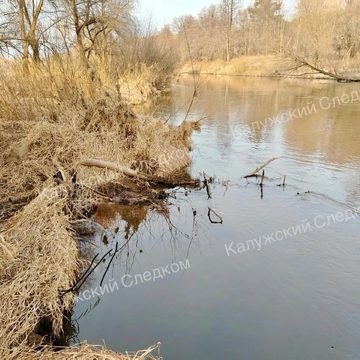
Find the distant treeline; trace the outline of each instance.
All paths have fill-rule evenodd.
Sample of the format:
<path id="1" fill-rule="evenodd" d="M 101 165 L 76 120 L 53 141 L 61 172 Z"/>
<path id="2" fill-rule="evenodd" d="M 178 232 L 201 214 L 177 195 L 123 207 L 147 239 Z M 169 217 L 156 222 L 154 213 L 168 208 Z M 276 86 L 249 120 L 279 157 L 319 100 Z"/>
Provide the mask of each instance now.
<path id="1" fill-rule="evenodd" d="M 223 0 L 217 5 L 212 5 L 203 9 L 196 17 L 189 15 L 176 18 L 172 24 L 164 27 L 159 33 L 159 37 L 167 41 L 182 61 L 189 59 L 189 50 L 194 60 L 230 59 L 242 55 L 295 54 L 299 56 L 310 57 L 316 60 L 326 59 L 353 58 L 360 52 L 360 0 L 298 0 L 294 15 L 285 14 L 284 1 L 280 0 L 255 0 L 252 6 L 244 8 L 239 0 Z"/>

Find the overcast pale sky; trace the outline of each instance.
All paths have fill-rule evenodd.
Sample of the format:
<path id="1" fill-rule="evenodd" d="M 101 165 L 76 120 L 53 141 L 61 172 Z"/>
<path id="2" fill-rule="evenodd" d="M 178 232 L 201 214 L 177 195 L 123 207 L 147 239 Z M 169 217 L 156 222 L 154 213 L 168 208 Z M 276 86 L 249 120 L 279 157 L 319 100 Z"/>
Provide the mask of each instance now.
<path id="1" fill-rule="evenodd" d="M 171 23 L 174 18 L 180 16 L 189 14 L 193 15 L 197 15 L 200 11 L 204 7 L 219 3 L 219 0 L 140 0 L 138 12 L 141 17 L 146 17 L 150 15 L 153 21 L 157 26 L 161 26 L 167 23 Z M 295 0 L 284 0 L 285 8 L 290 11 L 293 7 Z M 241 0 L 244 5 L 250 5 L 254 0 Z"/>

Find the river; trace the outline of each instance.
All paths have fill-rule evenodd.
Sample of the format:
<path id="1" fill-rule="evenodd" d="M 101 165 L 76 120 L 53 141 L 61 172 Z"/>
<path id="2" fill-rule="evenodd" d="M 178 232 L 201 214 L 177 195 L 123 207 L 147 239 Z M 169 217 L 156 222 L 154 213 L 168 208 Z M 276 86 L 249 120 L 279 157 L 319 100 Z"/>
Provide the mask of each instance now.
<path id="1" fill-rule="evenodd" d="M 156 211 L 141 207 L 101 205 L 95 219 L 107 228 L 106 235 L 92 240 L 103 253 L 128 240 L 113 262 L 105 279 L 102 294 L 98 286 L 107 264 L 103 265 L 87 283 L 74 310 L 71 334 L 73 342 L 85 339 L 90 343 L 103 344 L 116 351 L 141 349 L 160 341 L 163 359 L 179 360 L 246 359 L 286 360 L 299 359 L 360 359 L 360 243 L 359 239 L 360 221 L 358 209 L 360 205 L 360 103 L 358 85 L 305 80 L 276 80 L 261 78 L 219 77 L 198 77 L 197 81 L 197 96 L 188 116 L 190 120 L 202 119 L 202 129 L 193 135 L 191 175 L 197 176 L 204 172 L 216 180 L 210 185 L 211 199 L 204 190 L 195 191 L 173 190 L 168 210 Z M 193 93 L 193 78 L 184 76 L 174 82 L 169 95 L 157 101 L 155 111 L 174 124 L 183 121 Z M 246 180 L 242 177 L 274 156 L 281 158 L 266 166 L 263 189 L 254 178 Z M 221 216 L 223 224 L 209 222 L 219 220 L 215 213 Z M 215 211 L 208 216 L 209 207 Z"/>

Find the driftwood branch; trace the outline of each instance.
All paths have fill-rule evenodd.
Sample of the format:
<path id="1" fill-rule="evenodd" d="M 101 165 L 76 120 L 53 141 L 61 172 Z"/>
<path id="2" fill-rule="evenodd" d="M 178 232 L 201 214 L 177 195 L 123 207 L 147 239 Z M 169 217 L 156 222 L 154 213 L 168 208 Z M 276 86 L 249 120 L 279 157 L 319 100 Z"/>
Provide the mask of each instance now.
<path id="1" fill-rule="evenodd" d="M 276 160 L 283 158 L 281 157 L 274 157 L 270 159 L 267 162 L 262 165 L 258 167 L 253 171 L 249 174 L 243 177 L 246 178 L 257 177 L 259 172 L 262 170 L 272 162 Z"/>
<path id="2" fill-rule="evenodd" d="M 164 186 L 168 186 L 172 187 L 177 186 L 189 186 L 194 187 L 199 185 L 199 180 L 194 180 L 189 177 L 179 179 L 175 179 L 159 177 L 142 174 L 137 171 L 120 164 L 108 161 L 97 159 L 85 159 L 79 163 L 84 166 L 102 168 L 120 172 L 127 176 L 141 180 L 146 181 L 155 185 Z"/>
<path id="3" fill-rule="evenodd" d="M 300 56 L 295 56 L 295 60 L 302 66 L 299 67 L 303 66 L 307 67 L 319 74 L 322 74 L 338 81 L 339 82 L 360 82 L 360 78 L 351 78 L 339 75 L 335 72 L 331 72 L 320 67 L 314 64 L 312 64 L 303 58 L 299 57 Z"/>
<path id="4" fill-rule="evenodd" d="M 86 159 L 80 162 L 81 165 L 91 167 L 95 167 L 107 169 L 120 172 L 131 177 L 143 177 L 136 171 L 119 164 L 112 162 L 96 159 Z"/>

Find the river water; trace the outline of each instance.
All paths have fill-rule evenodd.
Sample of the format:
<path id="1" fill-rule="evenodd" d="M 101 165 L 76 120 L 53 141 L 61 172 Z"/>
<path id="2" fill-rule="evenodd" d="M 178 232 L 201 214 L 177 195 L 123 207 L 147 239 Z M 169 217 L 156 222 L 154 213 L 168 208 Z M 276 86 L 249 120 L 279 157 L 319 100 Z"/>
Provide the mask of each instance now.
<path id="1" fill-rule="evenodd" d="M 173 191 L 168 211 L 155 211 L 142 207 L 100 206 L 95 219 L 106 228 L 106 235 L 92 240 L 98 247 L 94 252 L 104 252 L 128 242 L 116 256 L 104 281 L 103 295 L 98 285 L 108 263 L 103 264 L 87 283 L 74 310 L 72 333 L 74 342 L 85 339 L 90 343 L 103 344 L 117 351 L 141 349 L 161 341 L 161 354 L 166 359 L 275 359 L 360 359 L 360 222 L 359 213 L 352 210 L 360 207 L 360 101 L 350 95 L 360 93 L 357 85 L 303 80 L 272 80 L 259 78 L 201 77 L 197 80 L 197 95 L 188 117 L 191 121 L 202 118 L 202 130 L 193 134 L 192 164 L 189 170 L 195 177 L 204 172 L 216 179 L 210 186 L 211 199 L 205 191 L 185 191 L 179 188 Z M 179 123 L 183 120 L 193 93 L 193 78 L 182 77 L 172 86 L 170 95 L 156 102 L 156 112 L 173 123 Z M 254 179 L 241 178 L 274 156 L 283 157 L 266 166 L 263 191 Z M 223 224 L 211 223 L 207 213 L 209 207 L 222 217 Z M 212 212 L 211 220 L 220 220 Z"/>

